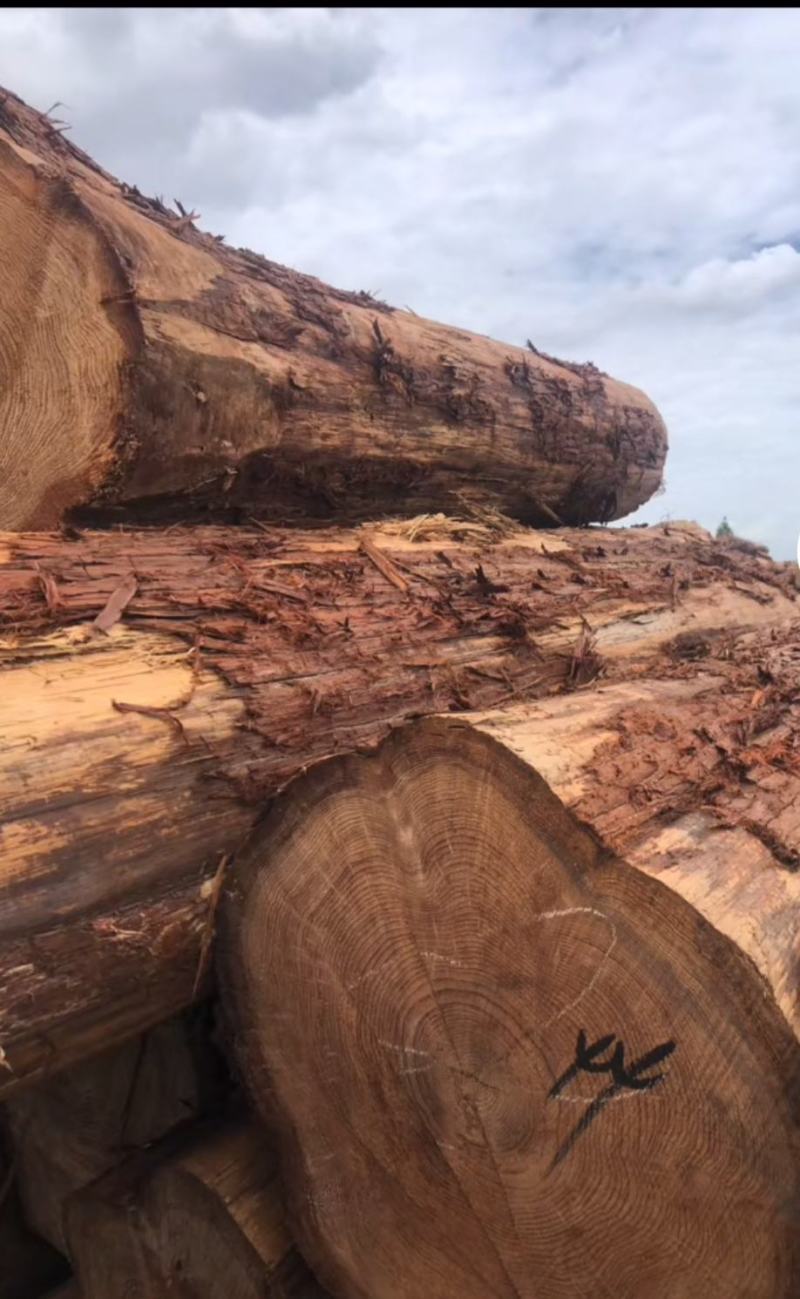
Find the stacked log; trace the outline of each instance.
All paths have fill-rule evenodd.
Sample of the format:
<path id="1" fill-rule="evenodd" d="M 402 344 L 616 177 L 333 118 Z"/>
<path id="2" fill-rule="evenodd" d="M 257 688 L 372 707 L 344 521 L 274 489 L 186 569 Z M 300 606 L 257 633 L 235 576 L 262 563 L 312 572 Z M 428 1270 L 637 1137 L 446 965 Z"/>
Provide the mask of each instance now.
<path id="1" fill-rule="evenodd" d="M 0 528 L 50 528 L 76 508 L 96 520 L 185 518 L 212 510 L 225 516 L 344 520 L 462 507 L 465 497 L 541 526 L 620 518 L 648 499 L 660 484 L 666 448 L 666 429 L 644 394 L 597 371 L 431 322 L 359 294 L 334 289 L 197 230 L 192 219 L 119 183 L 73 146 L 53 123 L 7 91 L 0 94 L 0 367 L 10 378 L 0 393 Z"/>
<path id="2" fill-rule="evenodd" d="M 557 1082 L 555 1062 L 612 1034 L 636 1062 L 680 1039 L 689 1072 L 674 1086 L 696 1117 L 679 1143 L 656 1096 L 635 1129 L 637 1146 L 673 1142 L 673 1168 L 705 1140 L 723 1106 L 737 1118 L 714 1136 L 728 1191 L 703 1171 L 679 1222 L 688 1282 L 711 1263 L 699 1245 L 724 1215 L 743 1245 L 712 1259 L 722 1296 L 738 1269 L 754 1295 L 789 1295 L 796 1278 L 792 1217 L 796 1148 L 797 1022 L 793 956 L 798 936 L 797 692 L 800 649 L 796 599 L 783 570 L 765 558 L 718 545 L 695 527 L 475 536 L 474 525 L 432 521 L 345 533 L 212 529 L 7 536 L 0 578 L 5 625 L 3 674 L 16 710 L 8 731 L 4 835 L 8 848 L 3 1027 L 7 1090 L 129 1034 L 205 991 L 215 913 L 226 918 L 226 1001 L 250 1097 L 278 1133 L 293 1235 L 332 1294 L 402 1295 L 412 1276 L 431 1293 L 502 1293 L 528 1270 L 552 1296 L 576 1294 L 581 1268 L 646 1270 L 654 1295 L 673 1273 L 671 1238 L 657 1250 L 634 1178 L 612 1237 L 602 1216 L 575 1236 L 579 1185 L 626 1160 L 625 1132 L 606 1122 L 608 1150 L 563 1131 L 569 1105 L 551 1107 L 534 1158 L 506 1148 L 497 1178 L 513 1165 L 520 1186 L 504 1224 L 489 1219 L 474 1187 L 464 1211 L 432 1214 L 435 1195 L 469 1175 L 496 1200 L 484 1160 L 498 1160 L 493 1138 L 468 1147 L 484 1095 L 498 1099 L 498 1131 Z M 371 974 L 421 963 L 436 1003 L 515 983 L 515 997 L 448 1053 L 437 1024 L 418 1031 L 404 1006 L 414 989 Z M 427 911 L 384 876 L 428 842 L 434 847 Z M 131 1197 L 148 1196 L 137 1168 L 112 1173 L 100 1194 L 114 1239 Z M 550 1159 L 563 1199 L 544 1239 L 523 1232 Z M 492 945 L 468 940 L 504 898 L 512 910 L 494 917 L 518 973 L 503 973 Z M 563 917 L 553 945 L 526 974 L 521 958 L 542 915 Z M 395 1116 L 366 1165 L 353 1131 L 385 1112 Z M 377 1175 L 398 1176 L 388 1152 L 405 1148 L 404 1231 L 398 1190 L 372 1197 Z M 756 1195 L 771 1226 L 757 1251 L 737 1214 Z M 437 1115 L 432 1165 L 418 1155 L 408 1129 L 428 1113 Z M 479 1226 L 492 1269 L 455 1249 L 460 1235 Z M 284 789 L 280 810 L 235 854 L 268 800 Z M 34 834 L 51 910 L 23 854 Z M 399 907 L 437 930 L 407 933 L 392 917 Z M 504 839 L 518 846 L 502 875 L 490 857 Z M 617 953 L 604 981 L 593 973 L 612 935 Z M 593 1023 L 587 984 L 615 1023 Z M 562 1255 L 574 1239 L 564 1282 L 545 1263 Z M 333 754 L 372 749 L 390 735 L 375 759 L 336 759 Z M 359 1018 L 334 1001 L 339 987 L 352 989 Z M 499 1034 L 503 1069 L 479 1067 L 470 1052 L 494 1059 Z M 361 1206 L 344 1231 L 345 1185 Z M 363 1037 L 373 1019 L 383 1047 L 366 1049 Z M 452 1091 L 453 1067 L 479 1080 Z M 656 1011 L 670 980 L 677 1009 Z M 301 915 L 317 916 L 314 930 L 295 932 Z M 507 1232 L 528 1243 L 508 1256 Z M 361 1025 L 356 1043 L 341 1036 L 353 1021 Z M 410 1263 L 406 1231 L 422 1243 Z M 462 1151 L 447 1172 L 446 1148 Z M 520 1053 L 510 1074 L 504 1052 Z"/>
<path id="3" fill-rule="evenodd" d="M 17 1189 L 29 1227 L 61 1253 L 70 1254 L 64 1228 L 64 1209 L 69 1198 L 132 1156 L 175 1131 L 214 1113 L 226 1096 L 224 1073 L 207 1038 L 205 1010 L 160 1023 L 144 1034 L 16 1093 L 6 1104 L 6 1121 L 13 1138 Z"/>
<path id="4" fill-rule="evenodd" d="M 660 673 L 683 674 L 725 652 L 735 629 L 788 635 L 798 608 L 780 570 L 764 558 L 732 554 L 693 528 L 539 534 L 519 530 L 492 543 L 439 523 L 427 540 L 409 540 L 407 527 L 370 532 L 202 529 L 86 534 L 76 539 L 36 534 L 7 535 L 0 560 L 3 696 L 0 807 L 4 844 L 0 962 L 0 1032 L 5 1090 L 124 1039 L 169 1016 L 206 990 L 215 905 L 227 863 L 265 803 L 304 769 L 338 753 L 374 746 L 392 727 L 415 716 L 501 706 L 593 682 Z M 96 624 L 115 603 L 122 620 L 104 632 Z M 720 764 L 714 744 L 703 747 Z"/>
<path id="5" fill-rule="evenodd" d="M 229 1295 L 238 1299 L 325 1299 L 324 1292 L 306 1267 L 288 1234 L 272 1148 L 253 1123 L 238 1117 L 208 1120 L 207 1115 L 226 1111 L 229 1097 L 194 1016 L 177 1018 L 94 1059 L 16 1094 L 5 1106 L 14 1140 L 17 1186 L 28 1224 L 55 1248 L 46 1256 L 58 1261 L 57 1249 L 72 1261 L 81 1299 L 107 1299 L 111 1296 Z M 27 1273 L 26 1288 L 8 1291 L 22 1299 L 40 1292 Z"/>
<path id="6" fill-rule="evenodd" d="M 53 120 L 0 91 L 0 528 L 0 597 L 0 1086 L 9 1151 L 0 1174 L 1 1299 L 34 1299 L 64 1281 L 71 1299 L 258 1299 L 576 1299 L 613 1294 L 616 1299 L 794 1299 L 800 1288 L 800 1067 L 797 957 L 800 932 L 800 637 L 796 573 L 736 538 L 717 542 L 694 524 L 592 529 L 633 510 L 658 488 L 667 443 L 663 423 L 645 395 L 596 371 L 431 323 L 360 293 L 343 293 L 198 231 L 195 216 L 118 183 L 66 140 Z"/>
<path id="7" fill-rule="evenodd" d="M 274 1155 L 268 1142 L 254 1124 L 242 1120 L 194 1132 L 190 1140 L 168 1143 L 122 1165 L 66 1202 L 65 1228 L 83 1299 L 104 1299 L 113 1294 L 147 1295 L 147 1299 L 170 1299 L 174 1294 L 228 1296 L 232 1299 L 329 1299 L 298 1253 L 288 1233 Z"/>

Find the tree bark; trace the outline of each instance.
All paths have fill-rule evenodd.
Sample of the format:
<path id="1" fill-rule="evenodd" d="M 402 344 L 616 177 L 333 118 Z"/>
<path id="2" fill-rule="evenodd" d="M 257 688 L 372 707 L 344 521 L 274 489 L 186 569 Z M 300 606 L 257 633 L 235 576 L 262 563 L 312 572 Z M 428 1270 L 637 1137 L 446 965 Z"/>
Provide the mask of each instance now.
<path id="1" fill-rule="evenodd" d="M 66 1207 L 66 1234 L 83 1299 L 253 1299 L 327 1299 L 296 1250 L 287 1231 L 274 1158 L 256 1127 L 243 1121 L 212 1130 L 176 1148 L 139 1157 L 71 1198 Z"/>
<path id="2" fill-rule="evenodd" d="M 735 658 L 678 674 L 597 686 L 562 697 L 398 728 L 372 756 L 344 756 L 313 770 L 286 791 L 232 867 L 220 912 L 222 989 L 242 1071 L 254 1103 L 276 1131 L 294 1234 L 321 1279 L 343 1299 L 489 1299 L 635 1299 L 790 1299 L 800 1291 L 800 1011 L 797 958 L 800 924 L 800 643 L 737 645 Z"/>
<path id="3" fill-rule="evenodd" d="M 338 753 L 374 747 L 394 726 L 416 716 L 487 708 L 650 672 L 682 679 L 706 668 L 728 672 L 734 634 L 762 628 L 765 637 L 788 635 L 798 607 L 783 570 L 765 558 L 718 545 L 696 527 L 535 533 L 524 529 L 494 538 L 475 524 L 431 520 L 356 532 L 205 528 L 163 531 L 8 535 L 0 540 L 0 670 L 4 704 L 0 718 L 0 1085 L 7 1091 L 141 1032 L 205 992 L 216 901 L 227 863 L 265 803 L 302 770 Z M 702 742 L 712 769 L 724 762 L 715 744 Z"/>
<path id="4" fill-rule="evenodd" d="M 340 521 L 457 507 L 465 496 L 539 526 L 621 518 L 649 498 L 660 484 L 667 442 L 663 421 L 645 395 L 587 365 L 577 365 L 432 322 L 376 301 L 368 294 L 342 292 L 200 232 L 191 219 L 115 180 L 67 141 L 56 123 L 0 91 L 0 367 L 8 377 L 0 393 L 0 528 L 51 527 L 76 508 L 98 518 L 188 518 L 208 509 L 286 519 L 294 515 Z"/>
<path id="5" fill-rule="evenodd" d="M 68 1252 L 63 1223 L 63 1207 L 68 1197 L 102 1176 L 137 1150 L 148 1147 L 174 1129 L 211 1112 L 223 1100 L 222 1067 L 201 1030 L 200 1015 L 192 1013 L 158 1025 L 142 1035 L 10 1097 L 4 1109 L 13 1141 L 17 1185 L 27 1224 L 63 1254 Z"/>

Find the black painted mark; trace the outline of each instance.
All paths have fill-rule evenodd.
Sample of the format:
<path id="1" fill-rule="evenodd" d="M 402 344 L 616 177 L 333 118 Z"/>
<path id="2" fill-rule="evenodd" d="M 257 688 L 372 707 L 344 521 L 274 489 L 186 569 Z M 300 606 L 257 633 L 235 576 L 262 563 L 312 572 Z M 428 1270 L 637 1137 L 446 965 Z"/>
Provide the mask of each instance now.
<path id="1" fill-rule="evenodd" d="M 556 1153 L 550 1166 L 550 1172 L 569 1154 L 576 1142 L 609 1103 L 625 1090 L 644 1092 L 657 1086 L 668 1076 L 663 1072 L 642 1077 L 645 1072 L 666 1060 L 677 1048 L 673 1039 L 663 1043 L 636 1059 L 626 1069 L 624 1058 L 624 1043 L 619 1039 L 613 1047 L 616 1035 L 610 1033 L 589 1045 L 585 1030 L 581 1029 L 578 1034 L 574 1061 L 552 1086 L 547 1099 L 556 1099 L 581 1072 L 592 1074 L 610 1073 L 612 1080 L 589 1104 L 580 1120 Z M 604 1059 L 600 1057 L 613 1046 L 611 1054 Z"/>

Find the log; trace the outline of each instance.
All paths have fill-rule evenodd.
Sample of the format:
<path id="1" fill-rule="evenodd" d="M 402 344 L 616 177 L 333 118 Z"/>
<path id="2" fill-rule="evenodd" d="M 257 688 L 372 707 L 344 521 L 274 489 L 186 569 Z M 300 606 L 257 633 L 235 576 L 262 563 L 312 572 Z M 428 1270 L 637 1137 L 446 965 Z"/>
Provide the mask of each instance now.
<path id="1" fill-rule="evenodd" d="M 342 521 L 457 507 L 467 497 L 538 525 L 575 524 L 623 517 L 645 501 L 660 487 L 667 431 L 646 395 L 588 365 L 576 365 L 394 310 L 364 292 L 345 293 L 197 230 L 194 214 L 173 210 L 116 181 L 64 137 L 61 127 L 8 92 L 0 92 L 0 368 L 7 377 L 0 393 L 0 528 L 51 528 L 73 512 L 96 520 L 189 518 L 204 513 Z"/>
<path id="2" fill-rule="evenodd" d="M 734 633 L 787 634 L 799 607 L 784 570 L 763 557 L 726 550 L 693 526 L 650 529 L 491 533 L 478 525 L 437 519 L 356 531 L 211 528 L 10 535 L 0 538 L 0 810 L 0 1090 L 7 1092 L 145 1030 L 205 993 L 216 900 L 227 862 L 266 802 L 301 771 L 337 753 L 372 747 L 409 717 L 477 709 L 655 671 L 681 679 L 709 664 L 726 672 Z M 704 744 L 712 768 L 724 761 L 711 742 Z"/>
<path id="3" fill-rule="evenodd" d="M 131 1153 L 148 1147 L 173 1130 L 212 1112 L 224 1097 L 221 1063 L 200 1028 L 204 1016 L 191 1013 L 164 1023 L 104 1053 L 12 1096 L 5 1106 L 5 1117 L 13 1139 L 17 1186 L 27 1224 L 63 1254 L 68 1252 L 63 1227 L 63 1210 L 66 1199 L 124 1161 Z"/>
<path id="4" fill-rule="evenodd" d="M 70 1273 L 66 1260 L 30 1230 L 24 1220 L 15 1181 L 16 1169 L 14 1161 L 0 1153 L 0 1299 L 35 1299 L 63 1280 Z"/>
<path id="5" fill-rule="evenodd" d="M 294 1236 L 319 1276 L 342 1299 L 488 1299 L 635 1299 L 787 1299 L 800 1293 L 800 1004 L 800 641 L 749 656 L 741 644 L 735 667 L 716 662 L 678 679 L 639 679 L 453 719 L 425 719 L 397 729 L 374 755 L 339 757 L 301 777 L 278 801 L 229 872 L 220 912 L 221 991 L 250 1097 L 276 1133 Z"/>
<path id="6" fill-rule="evenodd" d="M 133 1160 L 74 1196 L 67 1203 L 65 1217 L 69 1248 L 84 1299 L 121 1299 L 141 1295 L 143 1299 L 172 1299 L 175 1295 L 195 1299 L 327 1299 L 299 1255 L 287 1231 L 274 1158 L 262 1135 L 251 1123 L 241 1120 L 207 1131 L 167 1153 L 157 1150 Z"/>

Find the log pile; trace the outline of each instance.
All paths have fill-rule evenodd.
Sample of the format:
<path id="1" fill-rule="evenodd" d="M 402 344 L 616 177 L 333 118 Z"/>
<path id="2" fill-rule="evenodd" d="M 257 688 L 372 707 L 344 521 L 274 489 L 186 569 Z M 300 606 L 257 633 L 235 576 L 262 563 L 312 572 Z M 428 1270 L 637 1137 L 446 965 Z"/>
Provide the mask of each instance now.
<path id="1" fill-rule="evenodd" d="M 584 1299 L 794 1299 L 800 1287 L 800 617 L 795 571 L 734 538 L 716 541 L 694 524 L 608 528 L 658 487 L 666 442 L 660 418 L 643 395 L 594 371 L 444 328 L 236 251 L 103 172 L 10 92 L 0 101 L 0 360 L 9 378 L 0 401 L 0 883 L 1 1299 L 33 1299 L 64 1283 L 73 1298 Z"/>

